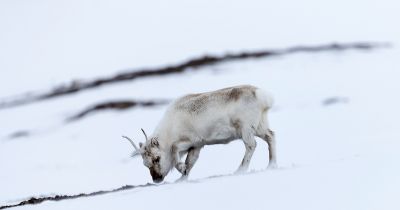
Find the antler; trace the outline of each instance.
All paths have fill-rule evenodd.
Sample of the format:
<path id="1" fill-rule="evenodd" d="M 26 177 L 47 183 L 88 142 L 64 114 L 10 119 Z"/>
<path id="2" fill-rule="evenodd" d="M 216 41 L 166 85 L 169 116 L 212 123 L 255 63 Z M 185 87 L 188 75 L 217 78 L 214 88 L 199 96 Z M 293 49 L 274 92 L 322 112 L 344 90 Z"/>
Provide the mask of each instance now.
<path id="1" fill-rule="evenodd" d="M 142 127 L 141 129 L 145 137 L 147 143 L 148 139 L 147 136 L 144 130 L 143 129 Z"/>
<path id="2" fill-rule="evenodd" d="M 131 143 L 135 150 L 132 154 L 132 157 L 137 155 L 140 154 L 140 150 L 130 138 L 126 136 L 121 136 L 126 139 Z"/>
<path id="3" fill-rule="evenodd" d="M 136 145 L 133 141 L 133 140 L 126 136 L 121 136 L 126 139 L 131 143 L 135 150 L 132 155 L 132 157 L 137 155 L 140 154 L 141 150 L 140 148 L 136 146 Z M 144 130 L 142 129 L 141 129 L 146 139 L 147 142 L 148 138 Z"/>

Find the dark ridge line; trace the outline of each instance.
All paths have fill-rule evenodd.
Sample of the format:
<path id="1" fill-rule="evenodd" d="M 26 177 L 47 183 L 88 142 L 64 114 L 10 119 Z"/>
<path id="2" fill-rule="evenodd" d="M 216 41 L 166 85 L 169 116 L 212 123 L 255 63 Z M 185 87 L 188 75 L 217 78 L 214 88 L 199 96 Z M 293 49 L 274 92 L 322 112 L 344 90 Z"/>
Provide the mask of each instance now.
<path id="1" fill-rule="evenodd" d="M 59 201 L 66 200 L 75 199 L 83 197 L 90 197 L 112 193 L 122 191 L 138 188 L 143 188 L 153 186 L 158 186 L 169 185 L 179 183 L 198 183 L 201 181 L 208 179 L 213 179 L 217 178 L 234 176 L 239 175 L 245 175 L 243 174 L 224 174 L 220 175 L 215 175 L 203 178 L 196 180 L 190 180 L 182 182 L 165 182 L 161 184 L 157 184 L 149 183 L 142 185 L 126 185 L 115 189 L 109 190 L 102 190 L 90 193 L 83 193 L 72 195 L 58 195 L 42 197 L 32 197 L 28 199 L 15 204 L 0 206 L 0 210 L 10 208 L 27 205 L 34 205 L 39 204 L 46 201 Z M 247 174 L 258 173 L 263 171 L 265 170 L 261 170 L 259 171 L 252 171 Z"/>
<path id="2" fill-rule="evenodd" d="M 345 97 L 337 96 L 333 97 L 330 97 L 323 100 L 322 103 L 323 106 L 329 106 L 341 103 L 347 103 L 349 102 L 349 98 Z"/>
<path id="3" fill-rule="evenodd" d="M 31 133 L 30 131 L 26 130 L 19 130 L 14 132 L 10 134 L 9 134 L 7 138 L 9 139 L 13 139 L 25 137 L 29 136 Z"/>
<path id="4" fill-rule="evenodd" d="M 140 101 L 130 100 L 122 100 L 103 102 L 90 106 L 79 112 L 79 113 L 65 119 L 64 123 L 71 123 L 81 119 L 89 116 L 94 113 L 103 111 L 108 110 L 116 110 L 120 111 L 137 107 L 144 107 L 144 108 L 160 106 L 165 105 L 170 102 L 170 100 L 162 99 L 158 99 L 156 100 L 144 100 Z M 11 133 L 4 137 L 4 139 L 12 140 L 15 139 L 28 137 L 36 133 L 35 130 L 18 130 Z"/>
<path id="5" fill-rule="evenodd" d="M 15 207 L 27 205 L 32 205 L 39 204 L 45 201 L 58 201 L 65 200 L 74 199 L 82 197 L 89 197 L 117 192 L 125 190 L 127 190 L 135 188 L 141 188 L 149 186 L 155 186 L 155 184 L 147 183 L 148 184 L 132 186 L 134 185 L 126 185 L 116 189 L 110 190 L 103 190 L 90 193 L 82 193 L 74 195 L 59 195 L 44 197 L 32 197 L 29 199 L 20 202 L 16 204 L 0 206 L 0 209 L 3 209 Z"/>
<path id="6" fill-rule="evenodd" d="M 141 101 L 125 100 L 121 100 L 119 101 L 111 101 L 99 103 L 94 105 L 90 106 L 77 114 L 70 117 L 66 119 L 66 122 L 72 122 L 83 118 L 88 116 L 90 114 L 94 114 L 92 113 L 97 112 L 105 110 L 122 110 L 129 109 L 135 107 L 150 107 L 168 104 L 169 100 L 155 100 Z"/>
<path id="7" fill-rule="evenodd" d="M 210 176 L 193 180 L 189 180 L 181 182 L 166 182 L 159 184 L 148 183 L 141 185 L 126 185 L 115 189 L 109 190 L 102 190 L 90 193 L 83 193 L 72 195 L 58 195 L 42 197 L 32 197 L 28 199 L 15 204 L 9 205 L 0 206 L 0 210 L 3 209 L 10 208 L 27 205 L 34 205 L 39 204 L 46 201 L 59 201 L 66 200 L 75 199 L 83 197 L 89 197 L 107 194 L 122 191 L 138 188 L 142 188 L 154 186 L 160 186 L 176 184 L 192 183 L 195 184 L 205 180 L 212 179 L 216 179 L 224 177 L 243 176 L 251 174 L 255 174 L 260 173 L 267 171 L 271 171 L 271 169 L 262 169 L 260 170 L 252 170 L 246 173 L 242 173 L 238 174 L 234 173 L 215 175 Z M 281 170 L 286 168 L 278 168 L 274 170 Z"/>
<path id="8" fill-rule="evenodd" d="M 23 94 L 12 99 L 3 99 L 0 103 L 0 109 L 8 108 L 27 104 L 57 97 L 71 94 L 101 86 L 114 83 L 127 81 L 141 78 L 171 74 L 182 73 L 191 69 L 193 70 L 205 66 L 213 65 L 219 63 L 244 59 L 257 59 L 265 57 L 280 56 L 302 52 L 307 53 L 313 53 L 327 51 L 341 51 L 353 49 L 362 50 L 370 50 L 375 48 L 386 47 L 390 45 L 386 43 L 370 42 L 358 42 L 354 43 L 335 43 L 322 45 L 308 46 L 297 46 L 284 49 L 276 49 L 255 51 L 251 51 L 235 53 L 230 53 L 220 56 L 208 55 L 202 56 L 174 65 L 158 68 L 154 68 L 134 69 L 127 72 L 118 74 L 114 76 L 100 78 L 89 81 L 73 81 L 69 84 L 65 85 L 61 85 L 44 93 L 36 93 Z"/>

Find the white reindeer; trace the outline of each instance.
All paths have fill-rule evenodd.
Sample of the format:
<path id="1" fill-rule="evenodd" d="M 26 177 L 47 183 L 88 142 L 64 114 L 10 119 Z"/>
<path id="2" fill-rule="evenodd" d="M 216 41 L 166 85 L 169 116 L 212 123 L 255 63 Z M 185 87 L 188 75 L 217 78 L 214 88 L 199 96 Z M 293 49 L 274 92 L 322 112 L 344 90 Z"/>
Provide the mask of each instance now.
<path id="1" fill-rule="evenodd" d="M 246 149 L 244 157 L 236 172 L 243 172 L 247 170 L 252 156 L 256 147 L 256 143 L 255 136 L 259 137 L 267 142 L 269 147 L 269 168 L 276 168 L 276 150 L 274 134 L 269 128 L 267 120 L 267 113 L 272 105 L 272 98 L 257 87 L 246 85 L 241 86 L 237 86 L 199 94 L 190 94 L 177 99 L 170 105 L 161 121 L 149 139 L 143 129 L 142 130 L 146 139 L 146 143 L 139 143 L 140 149 L 135 145 L 133 141 L 126 137 L 131 142 L 135 149 L 133 156 L 141 154 L 144 165 L 149 168 L 153 181 L 157 183 L 161 182 L 168 173 L 174 166 L 182 175 L 181 180 L 187 179 L 189 173 L 199 156 L 200 150 L 206 145 L 221 144 L 225 144 L 237 139 L 242 139 Z M 187 153 L 186 162 L 181 162 L 181 157 Z"/>

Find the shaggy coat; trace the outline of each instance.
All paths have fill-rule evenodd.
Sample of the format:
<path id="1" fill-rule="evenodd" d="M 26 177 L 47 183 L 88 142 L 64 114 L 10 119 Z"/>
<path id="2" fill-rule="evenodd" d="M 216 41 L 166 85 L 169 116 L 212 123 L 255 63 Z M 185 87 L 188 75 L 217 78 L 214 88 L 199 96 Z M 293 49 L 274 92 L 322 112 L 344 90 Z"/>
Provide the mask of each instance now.
<path id="1" fill-rule="evenodd" d="M 269 167 L 276 167 L 276 152 L 274 134 L 269 128 L 267 120 L 267 114 L 273 103 L 271 96 L 256 87 L 248 85 L 244 85 L 221 89 L 216 91 L 194 94 L 190 94 L 177 99 L 170 105 L 162 119 L 153 133 L 144 144 L 140 144 L 140 148 L 138 152 L 142 156 L 144 165 L 148 167 L 154 182 L 161 182 L 171 169 L 175 168 L 183 174 L 180 180 L 186 179 L 191 169 L 199 156 L 201 148 L 206 145 L 221 144 L 225 144 L 238 139 L 242 139 L 246 148 L 246 152 L 237 172 L 243 172 L 247 170 L 252 156 L 256 146 L 255 136 L 259 137 L 267 142 L 269 147 Z M 186 162 L 181 162 L 181 156 L 187 154 Z"/>

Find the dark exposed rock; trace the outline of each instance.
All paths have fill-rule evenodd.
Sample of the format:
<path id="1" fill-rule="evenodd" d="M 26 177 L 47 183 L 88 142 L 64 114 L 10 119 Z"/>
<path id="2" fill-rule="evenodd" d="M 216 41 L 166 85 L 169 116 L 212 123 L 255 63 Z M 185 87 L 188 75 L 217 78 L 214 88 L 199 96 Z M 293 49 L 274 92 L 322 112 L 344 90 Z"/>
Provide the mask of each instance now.
<path id="1" fill-rule="evenodd" d="M 140 107 L 149 107 L 163 105 L 169 102 L 167 101 L 169 100 L 156 100 L 140 101 L 126 100 L 123 100 L 119 101 L 112 101 L 100 103 L 89 107 L 75 115 L 67 119 L 67 121 L 75 121 L 95 112 L 106 110 L 123 110 L 128 109 L 139 106 Z"/>
<path id="2" fill-rule="evenodd" d="M 72 199 L 83 197 L 89 197 L 106 194 L 135 188 L 139 188 L 154 185 L 150 183 L 147 184 L 134 186 L 132 185 L 126 185 L 116 189 L 110 190 L 106 190 L 98 191 L 90 193 L 84 193 L 73 195 L 58 195 L 46 197 L 32 197 L 29 199 L 22 201 L 19 203 L 11 205 L 8 205 L 0 206 L 0 209 L 4 209 L 9 208 L 21 206 L 39 204 L 45 201 L 58 201 Z"/>
<path id="3" fill-rule="evenodd" d="M 4 99 L 0 101 L 0 109 L 22 105 L 45 100 L 70 94 L 90 89 L 101 86 L 115 83 L 128 81 L 141 78 L 166 75 L 171 74 L 182 73 L 189 70 L 193 70 L 202 67 L 224 62 L 247 59 L 253 59 L 287 55 L 295 53 L 312 53 L 329 51 L 358 50 L 369 50 L 381 47 L 387 47 L 389 44 L 381 43 L 358 42 L 346 44 L 336 43 L 323 45 L 309 46 L 297 46 L 284 49 L 278 49 L 243 52 L 239 53 L 230 53 L 220 56 L 207 55 L 192 59 L 182 63 L 159 68 L 134 69 L 114 76 L 99 78 L 89 81 L 76 80 L 66 85 L 62 85 L 43 93 L 35 93 L 25 94 L 15 97 L 12 99 Z"/>
<path id="4" fill-rule="evenodd" d="M 10 139 L 14 139 L 24 137 L 26 137 L 30 135 L 30 132 L 25 130 L 21 130 L 17 131 L 13 133 L 12 133 L 7 137 Z"/>
<path id="5" fill-rule="evenodd" d="M 327 98 L 322 101 L 322 103 L 324 106 L 328 106 L 340 103 L 348 103 L 349 99 L 345 97 L 329 97 L 331 98 Z"/>

